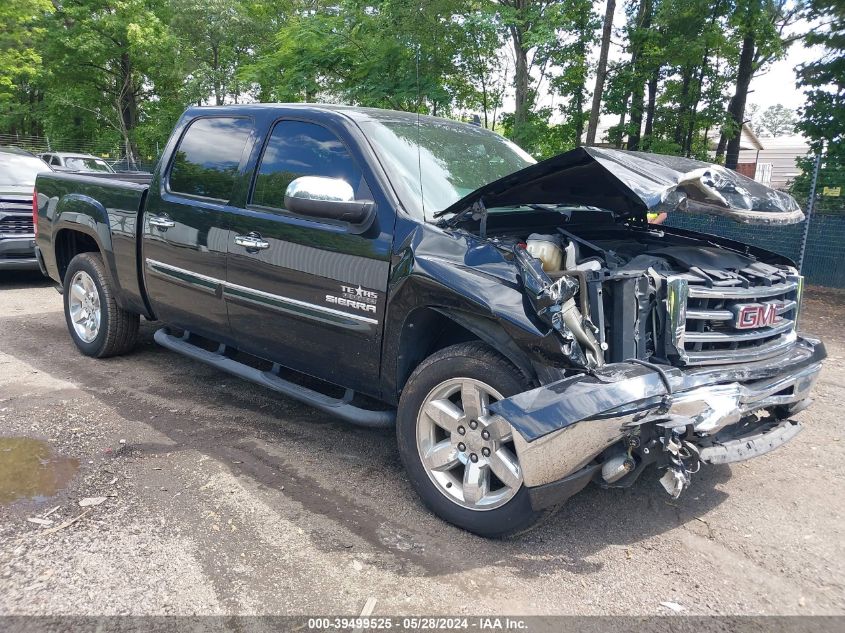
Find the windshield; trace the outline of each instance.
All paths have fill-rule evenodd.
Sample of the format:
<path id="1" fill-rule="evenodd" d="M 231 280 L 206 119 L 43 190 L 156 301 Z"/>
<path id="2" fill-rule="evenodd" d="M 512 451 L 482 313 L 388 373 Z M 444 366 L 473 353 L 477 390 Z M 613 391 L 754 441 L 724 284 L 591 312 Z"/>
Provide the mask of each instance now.
<path id="1" fill-rule="evenodd" d="M 49 166 L 40 159 L 30 156 L 15 154 L 0 153 L 0 186 L 34 186 L 37 173 L 50 170 Z"/>
<path id="2" fill-rule="evenodd" d="M 113 171 L 104 160 L 96 158 L 80 157 L 67 157 L 64 161 L 66 167 L 78 171 L 87 171 L 110 172 Z"/>
<path id="3" fill-rule="evenodd" d="M 418 127 L 416 120 L 383 121 L 367 121 L 360 124 L 380 157 L 404 205 L 413 216 L 431 222 L 433 214 L 448 207 L 476 189 L 536 162 L 531 156 L 503 137 L 481 127 L 423 116 Z"/>

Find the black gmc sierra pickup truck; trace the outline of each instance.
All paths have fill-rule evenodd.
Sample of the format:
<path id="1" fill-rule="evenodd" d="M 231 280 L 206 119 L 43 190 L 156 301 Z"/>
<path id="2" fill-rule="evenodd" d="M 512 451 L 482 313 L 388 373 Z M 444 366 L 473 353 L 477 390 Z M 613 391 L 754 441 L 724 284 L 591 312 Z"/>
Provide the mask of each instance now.
<path id="1" fill-rule="evenodd" d="M 648 213 L 711 213 L 750 223 L 785 224 L 804 217 L 793 198 L 718 166 L 682 158 L 583 147 L 538 163 L 509 141 L 480 127 L 413 114 L 341 106 L 265 104 L 188 109 L 179 122 L 149 183 L 61 173 L 39 174 L 35 194 L 36 253 L 44 271 L 62 287 L 69 333 L 82 353 L 100 358 L 131 351 L 141 317 L 162 322 L 154 340 L 170 349 L 311 404 L 360 426 L 396 426 L 398 449 L 412 484 L 429 508 L 449 522 L 488 537 L 518 533 L 592 481 L 603 487 L 628 487 L 651 465 L 668 493 L 678 496 L 702 464 L 731 463 L 770 451 L 801 431 L 792 414 L 806 407 L 825 354 L 822 343 L 797 331 L 803 280 L 791 262 L 776 254 L 716 237 L 647 223 Z"/>

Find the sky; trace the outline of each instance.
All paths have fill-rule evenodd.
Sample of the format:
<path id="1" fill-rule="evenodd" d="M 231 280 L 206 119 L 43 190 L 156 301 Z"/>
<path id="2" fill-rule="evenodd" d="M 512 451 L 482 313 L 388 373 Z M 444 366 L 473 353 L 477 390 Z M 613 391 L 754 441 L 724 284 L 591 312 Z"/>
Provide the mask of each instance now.
<path id="1" fill-rule="evenodd" d="M 789 108 L 796 109 L 804 104 L 805 98 L 803 91 L 795 86 L 796 79 L 794 68 L 798 65 L 819 57 L 821 53 L 819 49 L 803 47 L 803 43 L 799 40 L 790 47 L 785 58 L 772 64 L 769 71 L 754 78 L 750 86 L 748 101 L 759 105 L 762 110 L 771 105 L 780 103 Z"/>

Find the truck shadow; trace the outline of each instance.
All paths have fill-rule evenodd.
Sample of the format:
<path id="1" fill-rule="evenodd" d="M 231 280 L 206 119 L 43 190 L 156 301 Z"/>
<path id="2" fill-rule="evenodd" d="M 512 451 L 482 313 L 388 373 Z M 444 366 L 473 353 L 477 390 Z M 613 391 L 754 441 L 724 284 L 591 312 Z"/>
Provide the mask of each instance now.
<path id="1" fill-rule="evenodd" d="M 16 290 L 30 288 L 48 287 L 54 285 L 54 282 L 40 273 L 40 271 L 24 271 L 0 270 L 0 292 L 7 290 Z"/>
<path id="2" fill-rule="evenodd" d="M 130 357 L 98 361 L 80 356 L 68 338 L 59 312 L 33 334 L 5 343 L 5 351 L 54 376 L 73 380 L 81 389 L 127 419 L 147 424 L 171 440 L 165 444 L 139 444 L 127 448 L 138 456 L 194 449 L 218 461 L 238 477 L 247 478 L 266 491 L 295 501 L 308 511 L 344 528 L 351 540 L 372 551 L 374 565 L 383 565 L 408 576 L 438 576 L 484 567 L 506 567 L 522 577 L 538 577 L 562 568 L 576 574 L 594 574 L 603 564 L 589 559 L 606 548 L 618 548 L 623 559 L 627 548 L 650 537 L 681 527 L 711 539 L 714 535 L 702 517 L 729 497 L 716 487 L 730 478 L 730 467 L 706 467 L 693 477 L 693 487 L 678 500 L 672 500 L 657 482 L 657 473 L 648 471 L 628 490 L 602 490 L 591 486 L 572 499 L 540 527 L 520 537 L 499 541 L 485 540 L 448 525 L 430 514 L 413 493 L 398 458 L 393 431 L 358 429 L 294 401 L 169 352 L 152 343 L 155 324 L 144 324 L 138 350 Z M 338 542 L 333 530 L 311 529 L 313 544 L 327 551 L 344 551 L 350 544 Z M 1 321 L 25 330 L 34 328 L 26 319 L 12 318 Z M 307 462 L 296 459 L 295 454 L 312 455 L 319 471 Z"/>

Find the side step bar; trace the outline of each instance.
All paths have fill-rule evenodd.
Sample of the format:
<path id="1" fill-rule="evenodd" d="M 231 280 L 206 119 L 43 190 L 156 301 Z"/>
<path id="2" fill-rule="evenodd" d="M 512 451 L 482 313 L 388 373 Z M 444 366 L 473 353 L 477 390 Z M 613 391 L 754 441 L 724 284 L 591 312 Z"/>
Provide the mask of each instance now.
<path id="1" fill-rule="evenodd" d="M 343 419 L 355 425 L 371 428 L 388 428 L 395 424 L 396 414 L 395 410 L 375 411 L 360 408 L 350 404 L 355 392 L 347 389 L 342 398 L 334 398 L 286 380 L 271 371 L 262 371 L 234 360 L 224 355 L 225 347 L 221 345 L 219 352 L 211 352 L 188 342 L 189 331 L 182 337 L 173 336 L 166 327 L 155 331 L 154 339 L 159 345 L 239 377 L 253 382 L 303 402 L 320 410 Z M 275 364 L 274 371 L 279 367 Z"/>

